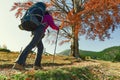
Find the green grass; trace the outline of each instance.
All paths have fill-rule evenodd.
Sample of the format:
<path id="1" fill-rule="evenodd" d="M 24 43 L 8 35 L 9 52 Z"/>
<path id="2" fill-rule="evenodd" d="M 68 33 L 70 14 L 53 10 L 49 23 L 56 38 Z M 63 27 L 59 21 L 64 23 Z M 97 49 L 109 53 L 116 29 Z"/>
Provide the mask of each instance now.
<path id="1" fill-rule="evenodd" d="M 26 75 L 26 73 L 16 74 L 12 75 L 9 79 L 16 80 L 100 80 L 98 76 L 93 73 L 92 70 L 94 68 L 90 67 L 78 68 L 73 67 L 71 68 L 59 68 L 54 70 L 42 71 L 38 71 L 29 73 L 29 71 Z M 8 78 L 7 79 L 4 75 L 4 77 L 0 77 L 0 80 L 2 79 L 3 80 L 7 80 Z"/>
<path id="2" fill-rule="evenodd" d="M 95 75 L 91 73 L 89 69 L 88 71 L 88 68 L 73 68 L 69 69 L 58 69 L 50 71 L 44 72 L 38 72 L 37 75 L 39 75 L 35 77 L 38 78 L 41 80 L 79 80 L 77 79 L 84 80 L 89 80 L 89 79 L 93 80 L 97 80 L 97 78 L 98 77 L 93 76 Z M 94 79 L 95 77 L 96 79 Z"/>
<path id="3" fill-rule="evenodd" d="M 0 80 L 7 80 L 7 77 L 3 75 L 0 75 Z"/>
<path id="4" fill-rule="evenodd" d="M 23 72 L 16 74 L 13 75 L 9 77 L 4 76 L 0 76 L 0 80 L 9 80 L 7 79 L 12 80 L 116 80 L 120 78 L 120 77 L 110 76 L 105 76 L 104 73 L 101 72 L 101 68 L 98 66 L 88 66 L 86 67 L 78 68 L 80 67 L 63 68 L 58 68 L 53 70 L 43 71 L 32 71 L 24 72 L 23 74 Z"/>

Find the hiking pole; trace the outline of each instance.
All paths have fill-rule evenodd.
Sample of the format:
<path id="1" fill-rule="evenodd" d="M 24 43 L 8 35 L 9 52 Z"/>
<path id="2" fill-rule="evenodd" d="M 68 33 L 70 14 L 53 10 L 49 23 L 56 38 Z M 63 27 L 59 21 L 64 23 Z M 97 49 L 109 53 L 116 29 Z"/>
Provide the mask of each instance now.
<path id="1" fill-rule="evenodd" d="M 57 42 L 59 31 L 58 29 L 57 34 L 56 41 L 55 42 L 55 46 L 53 58 L 53 63 L 54 65 L 55 56 L 56 52 Z"/>

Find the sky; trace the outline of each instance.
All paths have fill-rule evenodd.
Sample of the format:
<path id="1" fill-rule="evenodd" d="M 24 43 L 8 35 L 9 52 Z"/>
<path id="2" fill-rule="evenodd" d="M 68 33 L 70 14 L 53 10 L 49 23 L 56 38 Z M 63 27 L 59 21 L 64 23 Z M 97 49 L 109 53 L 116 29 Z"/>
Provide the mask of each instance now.
<path id="1" fill-rule="evenodd" d="M 29 32 L 23 31 L 18 28 L 18 26 L 20 23 L 20 19 L 15 17 L 15 11 L 10 11 L 11 8 L 14 2 L 22 1 L 26 1 L 24 0 L 0 0 L 0 28 L 0 46 L 6 45 L 8 49 L 10 49 L 12 51 L 20 51 L 22 47 L 25 48 L 27 44 L 31 41 L 32 38 L 30 37 L 31 33 Z M 101 51 L 105 49 L 106 48 L 114 46 L 120 46 L 120 28 L 118 29 L 112 33 L 111 32 L 111 37 L 113 37 L 109 40 L 101 41 L 97 40 L 93 41 L 94 40 L 87 40 L 83 37 L 80 38 L 79 45 L 79 49 L 83 50 L 92 51 Z M 44 39 L 43 39 L 45 50 L 46 48 L 46 52 L 53 53 L 54 53 L 55 45 L 55 44 L 52 45 L 47 43 Z M 70 44 L 68 43 L 69 44 L 65 44 L 61 46 L 57 45 L 56 52 L 57 53 L 58 53 L 62 51 L 70 48 Z"/>

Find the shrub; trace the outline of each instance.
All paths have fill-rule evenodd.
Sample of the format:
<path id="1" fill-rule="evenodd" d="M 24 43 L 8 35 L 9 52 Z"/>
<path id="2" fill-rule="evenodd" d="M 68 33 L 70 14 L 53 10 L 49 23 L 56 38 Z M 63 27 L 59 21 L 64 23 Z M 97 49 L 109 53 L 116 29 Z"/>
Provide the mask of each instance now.
<path id="1" fill-rule="evenodd" d="M 119 55 L 118 53 L 114 59 L 114 61 L 119 61 L 120 63 L 120 52 Z"/>
<path id="2" fill-rule="evenodd" d="M 90 56 L 86 56 L 85 59 L 86 60 L 90 60 L 92 58 Z"/>
<path id="3" fill-rule="evenodd" d="M 11 52 L 9 49 L 1 48 L 0 47 L 0 51 L 3 52 Z"/>

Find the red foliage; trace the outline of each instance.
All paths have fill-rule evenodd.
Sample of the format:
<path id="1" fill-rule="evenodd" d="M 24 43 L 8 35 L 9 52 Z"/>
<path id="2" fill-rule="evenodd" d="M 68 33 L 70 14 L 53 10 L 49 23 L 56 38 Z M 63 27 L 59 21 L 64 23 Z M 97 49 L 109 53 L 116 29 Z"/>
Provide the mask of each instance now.
<path id="1" fill-rule="evenodd" d="M 75 28 L 75 32 L 74 35 L 78 36 L 79 33 L 83 35 L 84 34 L 86 34 L 88 39 L 95 39 L 95 37 L 97 37 L 102 40 L 106 38 L 104 37 L 108 37 L 109 39 L 109 29 L 113 29 L 111 30 L 114 31 L 116 27 L 115 23 L 120 23 L 120 17 L 117 16 L 120 16 L 118 13 L 120 9 L 118 7 L 119 3 L 120 5 L 120 0 L 88 0 L 82 4 L 77 7 L 78 9 L 78 11 L 81 6 L 85 7 L 84 8 L 84 9 L 79 11 L 76 13 L 75 14 L 75 9 L 70 7 L 64 0 L 60 1 L 56 0 L 49 0 L 51 1 L 45 4 L 48 6 L 51 10 L 53 6 L 54 7 L 56 8 L 56 11 L 52 12 L 52 14 L 54 17 L 56 19 L 62 22 L 60 27 L 61 29 L 67 26 L 70 26 Z M 22 15 L 22 11 L 26 10 L 34 3 L 29 1 L 28 2 L 20 3 L 14 3 L 14 4 L 11 10 L 13 10 L 17 9 L 16 17 L 21 17 Z M 84 23 L 87 27 L 83 26 Z M 113 14 L 110 14 L 110 10 L 111 12 Z M 60 5 L 63 4 L 62 6 Z"/>
<path id="2" fill-rule="evenodd" d="M 14 4 L 11 9 L 10 11 L 17 10 L 16 15 L 15 13 L 16 18 L 21 17 L 22 17 L 22 15 L 23 11 L 28 9 L 29 7 L 33 5 L 33 2 L 29 1 L 27 2 L 20 3 L 18 2 L 19 3 L 14 3 Z"/>

